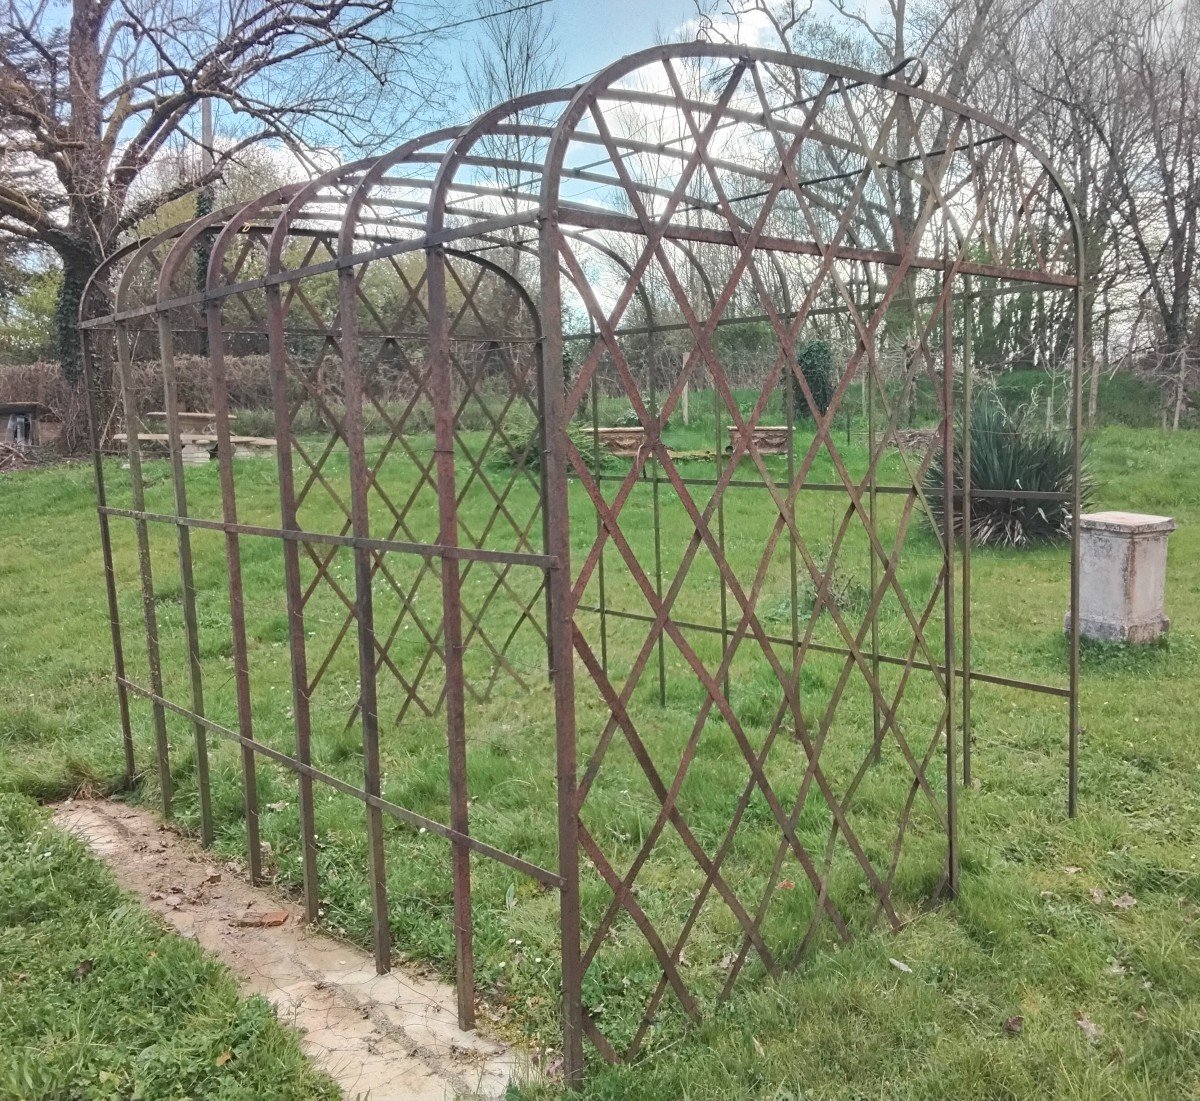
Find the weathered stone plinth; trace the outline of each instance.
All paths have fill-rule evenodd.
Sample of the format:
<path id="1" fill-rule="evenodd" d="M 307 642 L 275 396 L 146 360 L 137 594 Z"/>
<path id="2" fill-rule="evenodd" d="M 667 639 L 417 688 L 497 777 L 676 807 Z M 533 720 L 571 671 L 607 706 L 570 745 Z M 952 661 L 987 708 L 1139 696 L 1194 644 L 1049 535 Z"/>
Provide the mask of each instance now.
<path id="1" fill-rule="evenodd" d="M 1164 605 L 1168 534 L 1176 528 L 1174 518 L 1114 511 L 1085 515 L 1080 518 L 1080 632 L 1083 637 L 1108 642 L 1147 643 L 1158 639 L 1170 628 Z M 1070 615 L 1068 611 L 1064 629 L 1070 629 Z"/>

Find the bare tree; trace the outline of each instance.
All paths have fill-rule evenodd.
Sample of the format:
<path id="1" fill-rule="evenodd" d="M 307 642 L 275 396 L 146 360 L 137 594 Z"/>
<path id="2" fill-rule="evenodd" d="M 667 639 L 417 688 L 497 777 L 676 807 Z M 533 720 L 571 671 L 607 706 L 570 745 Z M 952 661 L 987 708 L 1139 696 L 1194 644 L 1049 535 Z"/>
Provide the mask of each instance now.
<path id="1" fill-rule="evenodd" d="M 438 92 L 430 49 L 454 20 L 453 6 L 413 0 L 0 0 L 0 236 L 48 245 L 62 261 L 63 277 L 58 320 L 59 353 L 69 378 L 78 375 L 79 347 L 75 319 L 82 287 L 99 262 L 152 211 L 219 177 L 239 153 L 265 138 L 372 146 L 394 135 L 427 107 Z M 203 173 L 156 186 L 151 167 L 173 145 L 200 145 L 198 103 L 216 103 L 226 137 Z M 391 92 L 381 107 L 379 89 Z"/>

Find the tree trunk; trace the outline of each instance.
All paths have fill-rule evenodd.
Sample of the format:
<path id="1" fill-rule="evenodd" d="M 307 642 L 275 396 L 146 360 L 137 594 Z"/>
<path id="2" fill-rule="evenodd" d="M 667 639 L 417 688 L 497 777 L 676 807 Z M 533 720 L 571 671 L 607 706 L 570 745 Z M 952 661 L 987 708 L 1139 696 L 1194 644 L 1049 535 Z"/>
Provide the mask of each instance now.
<path id="1" fill-rule="evenodd" d="M 87 282 L 100 262 L 100 258 L 83 248 L 60 251 L 63 271 L 55 313 L 55 351 L 69 384 L 74 385 L 82 376 L 82 345 L 79 327 L 79 308 Z"/>

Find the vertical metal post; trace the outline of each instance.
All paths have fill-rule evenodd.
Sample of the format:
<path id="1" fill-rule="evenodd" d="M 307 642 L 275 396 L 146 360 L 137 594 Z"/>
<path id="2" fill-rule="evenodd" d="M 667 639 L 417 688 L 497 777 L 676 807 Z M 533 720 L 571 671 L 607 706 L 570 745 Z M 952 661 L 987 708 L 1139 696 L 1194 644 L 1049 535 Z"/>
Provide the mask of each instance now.
<path id="1" fill-rule="evenodd" d="M 284 309 L 278 284 L 266 286 L 271 381 L 275 423 L 281 526 L 286 531 L 299 532 L 292 453 L 292 424 L 289 416 L 290 400 L 287 383 L 287 355 L 285 339 Z M 304 617 L 304 601 L 300 565 L 300 544 L 295 538 L 284 538 L 282 542 L 285 590 L 288 619 L 296 756 L 303 765 L 311 765 L 311 719 Z M 319 917 L 319 881 L 312 777 L 300 771 L 297 776 L 301 836 L 302 874 L 306 918 L 311 924 Z"/>
<path id="2" fill-rule="evenodd" d="M 721 652 L 722 664 L 725 670 L 722 680 L 722 691 L 727 699 L 730 694 L 730 673 L 725 659 L 729 643 L 728 608 L 728 597 L 726 580 L 723 572 L 718 570 L 720 589 L 719 605 L 721 626 Z M 721 481 L 724 469 L 723 419 L 720 406 L 721 399 L 715 377 L 712 381 L 712 396 L 715 438 L 715 459 L 716 483 Z M 725 556 L 725 530 L 724 497 L 723 494 L 717 506 L 718 547 L 723 560 Z M 719 492 L 719 487 L 714 487 L 713 493 Z"/>
<path id="3" fill-rule="evenodd" d="M 799 611 L 798 549 L 793 525 L 788 523 L 790 626 L 792 653 L 793 687 L 796 709 L 793 715 L 793 739 L 799 742 L 802 738 L 803 728 L 800 710 L 801 682 Z M 784 393 L 787 434 L 787 465 L 789 494 L 793 493 L 796 476 L 795 457 L 796 405 L 795 399 L 797 363 L 793 363 L 785 375 L 786 383 Z M 793 499 L 791 520 L 795 521 L 796 506 Z"/>
<path id="4" fill-rule="evenodd" d="M 1069 680 L 1068 799 L 1068 816 L 1074 818 L 1078 808 L 1080 640 L 1079 608 L 1080 604 L 1080 554 L 1082 494 L 1081 477 L 1082 453 L 1082 379 L 1084 331 L 1083 322 L 1085 289 L 1082 282 L 1083 265 L 1076 266 L 1079 280 L 1074 293 L 1075 323 L 1075 347 L 1073 363 L 1072 396 L 1072 451 L 1073 459 L 1070 584 Z"/>
<path id="5" fill-rule="evenodd" d="M 173 333 L 170 314 L 160 313 L 158 318 L 159 346 L 164 386 L 164 396 L 175 515 L 180 518 L 188 517 L 188 509 L 178 402 L 178 389 L 173 350 Z M 190 528 L 185 523 L 176 523 L 182 604 L 188 659 L 192 710 L 196 716 L 203 717 L 205 712 Z M 210 847 L 214 839 L 208 755 L 208 734 L 201 717 L 193 720 L 197 786 L 201 824 L 201 840 L 204 847 Z"/>
<path id="6" fill-rule="evenodd" d="M 446 300 L 446 251 L 440 246 L 427 249 L 427 281 L 431 348 L 430 379 L 434 407 L 437 486 L 439 509 L 439 543 L 444 547 L 455 547 L 459 543 L 455 472 L 454 408 L 448 308 Z M 440 559 L 443 594 L 443 631 L 446 667 L 445 684 L 451 827 L 461 835 L 469 835 L 467 757 L 466 753 L 461 582 L 458 559 L 445 555 Z M 459 840 L 452 843 L 452 874 L 455 926 L 458 1024 L 463 1030 L 475 1027 L 470 848 Z M 553 364 L 558 373 L 557 381 L 549 378 L 545 382 L 548 407 L 552 396 L 563 388 L 561 348 Z M 554 650 L 551 662 L 555 677 L 559 677 L 561 654 Z M 556 445 L 551 438 L 549 451 Z"/>
<path id="7" fill-rule="evenodd" d="M 875 450 L 875 387 L 882 384 L 874 348 L 864 351 L 867 360 L 865 376 L 867 413 L 867 454 L 869 465 Z M 880 708 L 876 692 L 872 692 L 871 697 L 873 738 L 871 757 L 872 763 L 877 763 L 882 757 L 882 729 Z M 870 629 L 872 677 L 875 684 L 879 684 L 880 670 L 879 652 L 878 611 L 878 607 L 871 617 Z M 868 520 L 872 532 L 877 533 L 878 473 L 871 470 L 868 487 Z M 878 562 L 873 543 L 868 541 L 869 568 L 871 593 L 873 601 L 879 585 Z"/>
<path id="8" fill-rule="evenodd" d="M 114 661 L 114 671 L 123 744 L 125 769 L 124 778 L 126 787 L 131 789 L 136 779 L 136 766 L 128 700 L 116 576 L 113 558 L 109 517 L 103 510 L 107 506 L 99 412 L 96 403 L 97 378 L 93 358 L 93 341 L 97 339 L 90 331 L 83 330 L 83 365 L 89 438 L 92 455 L 97 510 L 110 630 Z"/>
<path id="9" fill-rule="evenodd" d="M 651 465 L 654 550 L 655 593 L 660 606 L 663 598 L 663 584 L 660 485 L 661 481 L 658 456 L 652 454 L 648 460 Z M 648 349 L 647 354 L 648 386 L 651 414 L 659 415 L 656 379 L 655 335 L 652 331 L 647 338 Z M 660 632 L 657 643 L 658 691 L 660 706 L 665 706 L 665 632 Z"/>
<path id="10" fill-rule="evenodd" d="M 959 890 L 959 860 L 957 826 L 957 775 L 954 703 L 956 677 L 954 593 L 954 444 L 953 421 L 954 395 L 953 296 L 947 292 L 943 309 L 943 385 L 942 408 L 943 457 L 944 565 L 945 700 L 947 855 L 947 882 L 951 897 L 957 897 Z M 948 273 L 945 280 L 952 282 L 953 276 Z"/>
<path id="11" fill-rule="evenodd" d="M 159 698 L 151 702 L 162 806 L 165 818 L 173 817 L 173 787 L 164 709 L 159 700 L 164 697 L 151 555 L 147 520 L 139 518 L 133 521 L 136 534 L 149 674 L 152 692 Z M 131 503 L 136 512 L 145 512 L 145 498 L 141 464 L 140 439 L 141 424 L 133 391 L 130 341 L 126 323 L 118 322 L 116 327 L 117 339 L 117 352 L 127 437 L 127 449 L 130 477 Z"/>
<path id="12" fill-rule="evenodd" d="M 584 1072 L 581 938 L 577 787 L 577 763 L 573 645 L 574 619 L 571 592 L 569 505 L 567 477 L 565 397 L 561 382 L 563 353 L 560 272 L 561 229 L 553 213 L 541 220 L 539 250 L 542 287 L 540 306 L 543 328 L 543 369 L 546 375 L 546 417 L 548 440 L 546 465 L 548 516 L 554 562 L 549 572 L 552 614 L 548 627 L 555 653 L 554 705 L 555 709 L 558 832 L 558 869 L 563 882 L 560 891 L 560 929 L 562 960 L 562 999 L 564 1080 L 572 1087 L 581 1084 Z"/>
<path id="13" fill-rule="evenodd" d="M 221 489 L 229 599 L 231 639 L 239 735 L 249 741 L 253 740 L 252 704 L 239 537 L 232 527 L 237 524 L 237 515 L 232 446 L 230 438 L 230 412 L 224 358 L 224 336 L 221 324 L 222 300 L 210 300 L 206 308 L 209 353 Z M 240 747 L 250 879 L 255 883 L 263 881 L 256 757 L 252 746 L 244 744 Z"/>
<path id="14" fill-rule="evenodd" d="M 962 486 L 962 636 L 961 643 L 962 683 L 962 780 L 964 787 L 969 788 L 972 782 L 971 758 L 972 748 L 971 712 L 972 694 L 971 667 L 971 562 L 972 500 L 973 334 L 973 313 L 975 306 L 971 276 L 964 276 L 963 281 L 963 325 L 962 358 L 963 367 L 962 410 L 963 447 L 961 476 Z"/>
<path id="15" fill-rule="evenodd" d="M 606 546 L 602 546 L 597 565 L 598 593 L 598 600 L 600 623 L 600 647 L 601 667 L 606 676 L 608 672 L 608 652 L 605 556 Z M 598 488 L 603 496 L 603 482 L 600 478 L 602 454 L 599 438 L 599 412 L 598 408 L 599 392 L 598 380 L 599 376 L 599 366 L 592 375 L 591 392 L 593 438 L 593 459 Z M 596 510 L 595 523 L 597 539 L 603 535 L 603 526 L 600 514 Z"/>
<path id="16" fill-rule="evenodd" d="M 352 526 L 356 540 L 370 539 L 369 499 L 371 482 L 365 457 L 364 394 L 357 335 L 356 269 L 347 267 L 339 270 L 339 307 L 345 402 L 343 425 L 348 446 Z M 369 796 L 380 797 L 381 791 L 372 577 L 372 551 L 361 543 L 354 546 L 355 596 L 359 666 L 359 705 L 364 757 L 364 789 Z M 384 974 L 391 968 L 391 951 L 387 895 L 383 816 L 378 804 L 367 803 L 365 807 L 369 851 L 373 949 L 377 973 Z"/>

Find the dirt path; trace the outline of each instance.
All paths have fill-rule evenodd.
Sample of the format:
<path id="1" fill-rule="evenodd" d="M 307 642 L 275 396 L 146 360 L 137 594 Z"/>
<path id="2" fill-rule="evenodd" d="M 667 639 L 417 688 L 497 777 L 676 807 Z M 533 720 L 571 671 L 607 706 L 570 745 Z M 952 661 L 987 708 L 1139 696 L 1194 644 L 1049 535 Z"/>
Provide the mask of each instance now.
<path id="1" fill-rule="evenodd" d="M 119 883 L 179 932 L 222 960 L 241 979 L 246 990 L 269 998 L 281 1018 L 303 1032 L 306 1053 L 339 1084 L 347 1098 L 368 1097 L 373 1101 L 455 1101 L 462 1098 L 500 1098 L 510 1079 L 523 1077 L 522 1060 L 497 1042 L 456 1028 L 454 989 L 442 983 L 396 970 L 379 977 L 369 954 L 305 928 L 300 909 L 266 889 L 250 887 L 238 874 L 169 829 L 148 811 L 103 801 L 71 801 L 56 807 L 55 822 L 81 838 L 113 871 Z"/>

